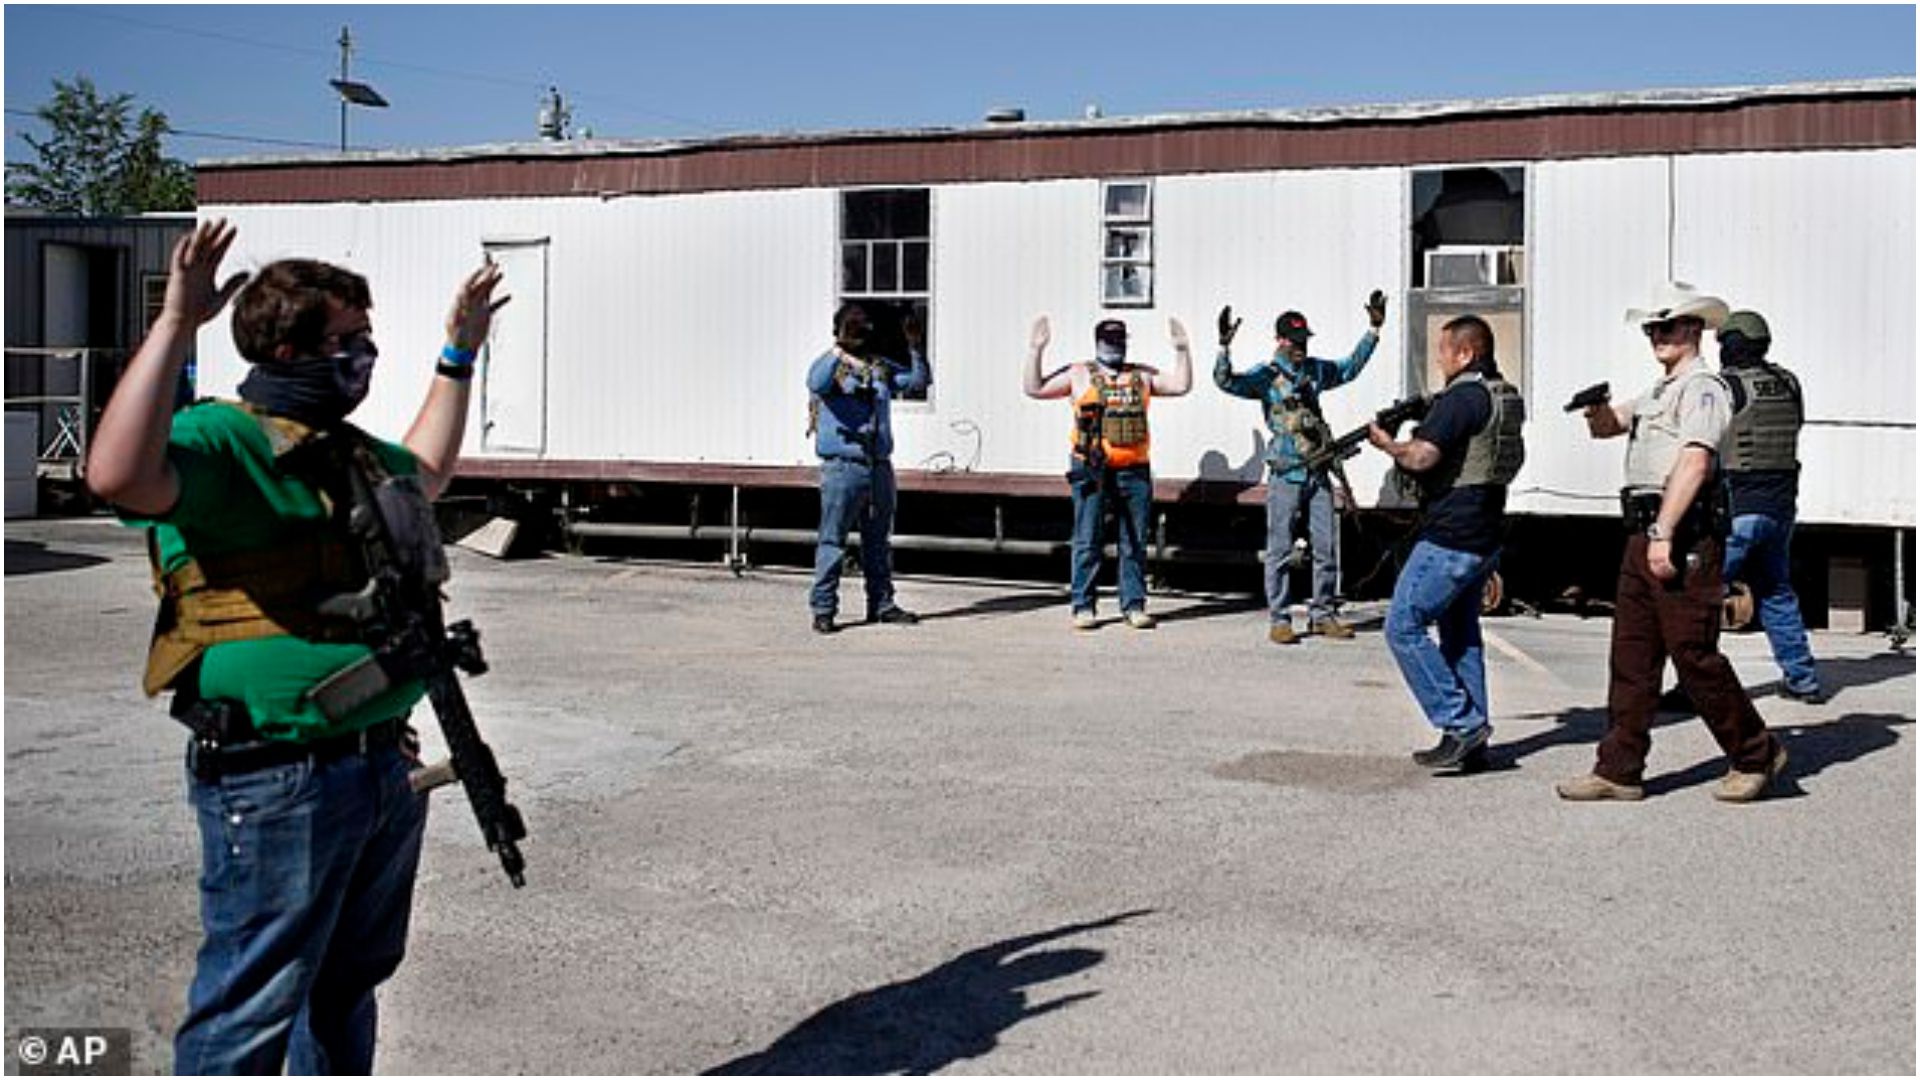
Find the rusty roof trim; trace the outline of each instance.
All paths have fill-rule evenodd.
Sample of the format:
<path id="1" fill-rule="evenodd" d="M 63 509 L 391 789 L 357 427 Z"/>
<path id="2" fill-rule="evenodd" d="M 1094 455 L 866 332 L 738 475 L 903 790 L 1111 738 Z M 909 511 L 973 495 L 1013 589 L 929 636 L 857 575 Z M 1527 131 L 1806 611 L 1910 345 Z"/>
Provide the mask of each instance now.
<path id="1" fill-rule="evenodd" d="M 200 171 L 246 170 L 327 165 L 393 165 L 503 160 L 665 157 L 709 151 L 740 151 L 812 145 L 1006 139 L 1054 136 L 1131 134 L 1151 131 L 1232 127 L 1304 128 L 1371 125 L 1387 126 L 1558 113 L 1639 112 L 1710 110 L 1776 102 L 1915 96 L 1915 81 L 1911 76 L 1854 80 L 1711 88 L 1684 88 L 1368 105 L 1222 111 L 940 127 L 741 134 L 689 139 L 610 139 L 512 142 L 455 147 L 359 151 L 291 156 L 268 155 L 204 160 L 195 164 Z"/>

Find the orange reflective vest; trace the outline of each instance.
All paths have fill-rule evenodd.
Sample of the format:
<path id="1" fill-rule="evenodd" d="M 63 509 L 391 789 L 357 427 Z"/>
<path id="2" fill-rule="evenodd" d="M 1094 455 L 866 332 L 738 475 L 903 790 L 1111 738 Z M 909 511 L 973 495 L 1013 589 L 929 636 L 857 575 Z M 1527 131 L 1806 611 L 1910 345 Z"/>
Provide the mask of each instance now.
<path id="1" fill-rule="evenodd" d="M 1097 425 L 1076 423 L 1073 435 L 1073 453 L 1083 458 L 1088 456 L 1090 438 L 1098 438 L 1107 466 L 1117 469 L 1148 465 L 1150 457 L 1150 436 L 1147 416 L 1151 397 L 1150 382 L 1138 369 L 1131 369 L 1115 378 L 1096 368 L 1086 391 L 1075 400 L 1076 420 L 1098 413 Z"/>

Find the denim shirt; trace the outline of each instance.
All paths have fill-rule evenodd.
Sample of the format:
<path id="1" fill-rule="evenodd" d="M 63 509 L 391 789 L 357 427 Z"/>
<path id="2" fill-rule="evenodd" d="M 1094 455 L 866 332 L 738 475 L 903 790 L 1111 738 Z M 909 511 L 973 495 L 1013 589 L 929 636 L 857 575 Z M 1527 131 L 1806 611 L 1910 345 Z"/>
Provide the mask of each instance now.
<path id="1" fill-rule="evenodd" d="M 879 369 L 887 374 L 866 387 L 859 378 L 837 373 L 841 355 L 830 349 L 813 362 L 806 377 L 807 389 L 821 401 L 815 436 L 816 452 L 821 457 L 860 461 L 889 459 L 893 448 L 890 412 L 890 400 L 899 394 L 923 391 L 930 383 L 930 373 L 923 353 L 910 351 L 911 365 L 904 370 L 889 360 L 878 360 Z"/>
<path id="2" fill-rule="evenodd" d="M 1274 474 L 1290 484 L 1304 484 L 1308 478 L 1292 434 L 1275 425 L 1274 410 L 1283 399 L 1294 394 L 1298 385 L 1310 383 L 1317 392 L 1324 392 L 1352 381 L 1362 373 L 1379 340 L 1377 332 L 1370 330 L 1362 335 L 1351 354 L 1340 362 L 1308 357 L 1298 369 L 1278 353 L 1266 362 L 1238 375 L 1232 371 L 1230 354 L 1224 347 L 1218 354 L 1213 372 L 1215 384 L 1228 394 L 1261 402 L 1265 421 L 1271 434 L 1265 457 Z"/>

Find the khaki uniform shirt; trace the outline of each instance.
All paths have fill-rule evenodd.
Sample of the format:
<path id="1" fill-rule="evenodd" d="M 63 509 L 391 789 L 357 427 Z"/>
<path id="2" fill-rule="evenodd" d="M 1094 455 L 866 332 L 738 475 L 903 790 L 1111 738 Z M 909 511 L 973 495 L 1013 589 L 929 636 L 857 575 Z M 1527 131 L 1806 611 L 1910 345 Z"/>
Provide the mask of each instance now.
<path id="1" fill-rule="evenodd" d="M 1704 360 L 1697 355 L 1657 381 L 1650 391 L 1625 405 L 1631 417 L 1626 460 L 1626 486 L 1633 491 L 1662 491 L 1682 449 L 1689 445 L 1699 445 L 1718 455 L 1731 421 L 1731 395 L 1723 381 L 1708 369 Z"/>

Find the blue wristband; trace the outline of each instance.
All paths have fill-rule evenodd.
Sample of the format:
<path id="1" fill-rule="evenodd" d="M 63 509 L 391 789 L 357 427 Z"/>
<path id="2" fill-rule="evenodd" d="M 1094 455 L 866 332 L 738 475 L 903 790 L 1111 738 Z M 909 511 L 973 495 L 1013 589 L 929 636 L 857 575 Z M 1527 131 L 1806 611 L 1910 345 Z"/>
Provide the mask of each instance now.
<path id="1" fill-rule="evenodd" d="M 463 366 L 471 366 L 477 358 L 477 349 L 461 349 L 450 343 L 444 345 L 440 355 L 443 362 L 454 365 Z"/>

